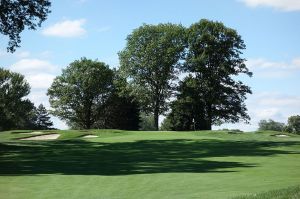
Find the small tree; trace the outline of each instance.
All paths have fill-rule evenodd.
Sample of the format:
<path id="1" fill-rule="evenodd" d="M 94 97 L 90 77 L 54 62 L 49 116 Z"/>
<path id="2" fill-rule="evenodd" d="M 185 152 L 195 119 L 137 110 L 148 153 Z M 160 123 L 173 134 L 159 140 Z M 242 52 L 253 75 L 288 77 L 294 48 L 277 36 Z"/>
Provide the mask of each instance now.
<path id="1" fill-rule="evenodd" d="M 300 116 L 298 115 L 294 116 L 290 116 L 288 119 L 287 130 L 292 133 L 300 134 Z"/>
<path id="2" fill-rule="evenodd" d="M 36 123 L 35 121 L 36 127 L 37 129 L 44 130 L 51 129 L 53 125 L 53 123 L 50 119 L 50 118 L 49 114 L 45 107 L 41 104 L 40 104 L 36 110 Z"/>
<path id="3" fill-rule="evenodd" d="M 259 125 L 259 130 L 266 130 L 279 131 L 283 131 L 285 127 L 285 124 L 283 123 L 277 122 L 271 119 L 267 120 L 261 120 L 258 125 Z"/>
<path id="4" fill-rule="evenodd" d="M 0 0 L 0 33 L 9 37 L 9 41 L 7 51 L 14 52 L 16 47 L 20 47 L 21 38 L 20 35 L 23 30 L 27 27 L 32 30 L 34 30 L 38 27 L 40 27 L 42 22 L 46 20 L 47 16 L 50 12 L 49 8 L 50 8 L 51 4 L 49 0 Z"/>
<path id="5" fill-rule="evenodd" d="M 48 90 L 50 104 L 53 109 L 52 114 L 57 116 L 61 119 L 66 121 L 71 126 L 76 126 L 77 128 L 90 129 L 98 119 L 102 109 L 107 100 L 110 96 L 113 88 L 113 72 L 105 63 L 84 58 L 82 58 L 73 62 L 65 69 L 63 71 L 62 75 L 56 77 L 50 88 Z"/>

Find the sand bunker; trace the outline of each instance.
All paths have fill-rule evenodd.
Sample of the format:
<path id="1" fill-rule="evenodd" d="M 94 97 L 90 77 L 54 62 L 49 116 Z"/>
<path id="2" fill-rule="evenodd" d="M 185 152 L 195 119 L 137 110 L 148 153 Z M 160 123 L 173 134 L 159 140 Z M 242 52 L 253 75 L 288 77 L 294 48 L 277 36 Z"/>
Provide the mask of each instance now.
<path id="1" fill-rule="evenodd" d="M 288 135 L 280 134 L 278 135 L 274 135 L 277 137 L 290 137 Z"/>
<path id="2" fill-rule="evenodd" d="M 24 133 L 26 132 L 22 133 L 18 133 L 20 134 L 29 135 L 39 135 L 44 133 L 42 132 L 36 131 L 34 132 L 30 132 Z"/>
<path id="3" fill-rule="evenodd" d="M 87 136 L 83 136 L 83 138 L 97 138 L 99 136 L 93 135 L 85 135 Z"/>
<path id="4" fill-rule="evenodd" d="M 19 139 L 22 140 L 53 140 L 57 139 L 60 135 L 61 134 L 48 134 L 46 135 L 40 135 L 27 138 Z"/>

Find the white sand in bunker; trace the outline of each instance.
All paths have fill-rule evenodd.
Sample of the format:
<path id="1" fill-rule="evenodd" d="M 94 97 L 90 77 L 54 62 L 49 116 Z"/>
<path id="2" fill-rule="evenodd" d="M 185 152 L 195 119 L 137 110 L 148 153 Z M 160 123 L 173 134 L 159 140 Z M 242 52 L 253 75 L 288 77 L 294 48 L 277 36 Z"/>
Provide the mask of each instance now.
<path id="1" fill-rule="evenodd" d="M 36 132 L 31 132 L 21 133 L 19 134 L 30 135 L 38 135 L 43 134 L 43 132 L 35 131 Z"/>
<path id="2" fill-rule="evenodd" d="M 85 135 L 87 136 L 83 136 L 83 138 L 97 138 L 99 136 L 93 135 Z"/>
<path id="3" fill-rule="evenodd" d="M 40 135 L 27 138 L 20 139 L 23 140 L 53 140 L 57 139 L 60 135 L 61 134 L 49 134 L 45 135 Z"/>
<path id="4" fill-rule="evenodd" d="M 287 135 L 281 134 L 279 135 L 274 135 L 277 137 L 290 137 Z"/>

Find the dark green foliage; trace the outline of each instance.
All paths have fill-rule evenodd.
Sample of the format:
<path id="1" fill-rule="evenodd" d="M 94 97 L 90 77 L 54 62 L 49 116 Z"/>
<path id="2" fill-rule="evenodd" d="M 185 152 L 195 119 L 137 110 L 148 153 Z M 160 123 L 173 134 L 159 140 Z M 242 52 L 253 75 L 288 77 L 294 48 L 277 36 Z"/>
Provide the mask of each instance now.
<path id="1" fill-rule="evenodd" d="M 17 47 L 20 47 L 21 38 L 20 35 L 23 30 L 27 27 L 29 29 L 34 30 L 38 27 L 40 27 L 42 22 L 46 20 L 47 16 L 50 12 L 49 8 L 50 8 L 51 4 L 49 0 L 0 0 L 0 33 L 9 37 L 9 41 L 7 51 L 14 52 Z"/>
<path id="2" fill-rule="evenodd" d="M 132 97 L 128 96 L 120 96 L 117 94 L 112 94 L 105 105 L 104 106 L 102 111 L 100 111 L 99 117 L 98 119 L 93 126 L 93 128 L 108 129 L 134 130 L 138 130 L 139 128 L 140 117 L 139 116 L 139 108 L 138 104 Z"/>
<path id="3" fill-rule="evenodd" d="M 168 115 L 166 120 L 169 120 L 169 130 L 183 131 L 184 130 L 200 130 L 207 129 L 211 126 L 207 123 L 208 119 L 205 113 L 205 104 L 199 95 L 197 89 L 197 80 L 190 75 L 180 82 L 178 89 L 177 99 L 171 103 L 171 111 Z"/>
<path id="4" fill-rule="evenodd" d="M 155 131 L 156 129 L 154 122 L 154 118 L 152 114 L 141 113 L 141 120 L 139 126 L 140 124 L 140 129 L 138 130 L 145 131 Z"/>
<path id="5" fill-rule="evenodd" d="M 50 88 L 48 90 L 49 99 L 51 106 L 54 110 L 52 114 L 57 116 L 61 119 L 67 121 L 67 123 L 74 127 L 79 128 L 90 129 L 97 120 L 102 109 L 108 98 L 109 98 L 113 88 L 113 72 L 105 63 L 84 58 L 82 58 L 73 62 L 63 71 L 62 75 L 56 77 Z"/>
<path id="6" fill-rule="evenodd" d="M 167 104 L 166 100 L 170 97 L 174 88 L 173 81 L 176 80 L 177 69 L 180 64 L 180 60 L 183 56 L 185 45 L 184 36 L 185 38 L 185 29 L 180 25 L 176 25 L 167 23 L 169 24 L 149 25 L 144 25 L 134 30 L 127 38 L 127 44 L 124 50 L 119 53 L 122 74 L 130 81 L 131 93 L 136 96 L 142 106 L 144 112 L 153 114 L 156 130 L 158 130 L 158 125 L 159 115 L 164 113 L 167 109 Z"/>
<path id="7" fill-rule="evenodd" d="M 288 119 L 287 129 L 285 129 L 289 132 L 293 133 L 300 134 L 300 116 L 298 115 L 294 116 L 290 116 Z"/>
<path id="8" fill-rule="evenodd" d="M 35 126 L 36 124 L 36 129 L 45 130 L 52 129 L 53 124 L 51 120 L 50 119 L 49 113 L 48 112 L 45 107 L 44 107 L 41 103 L 36 110 L 35 112 L 36 114 L 36 119 Z"/>
<path id="9" fill-rule="evenodd" d="M 23 99 L 30 93 L 30 86 L 25 80 L 23 75 L 17 73 L 11 72 L 0 67 L 0 130 L 19 129 L 29 129 L 34 127 L 34 105 L 27 99 Z"/>
<path id="10" fill-rule="evenodd" d="M 251 89 L 240 81 L 235 80 L 234 77 L 242 73 L 251 76 L 252 74 L 245 65 L 245 59 L 241 58 L 240 56 L 245 48 L 244 42 L 235 30 L 225 27 L 222 23 L 210 21 L 205 19 L 192 25 L 188 30 L 188 51 L 184 68 L 185 71 L 193 75 L 191 78 L 194 82 L 192 88 L 197 96 L 197 101 L 199 101 L 202 107 L 202 112 L 195 112 L 195 116 L 198 115 L 204 119 L 206 124 L 205 129 L 211 129 L 212 124 L 218 125 L 227 122 L 234 123 L 243 120 L 247 122 L 250 118 L 246 112 L 247 110 L 245 103 L 246 95 L 251 93 Z"/>
<path id="11" fill-rule="evenodd" d="M 271 119 L 267 120 L 261 120 L 258 125 L 259 125 L 259 130 L 266 130 L 279 131 L 283 131 L 285 127 L 285 124 L 283 123 L 277 122 Z"/>

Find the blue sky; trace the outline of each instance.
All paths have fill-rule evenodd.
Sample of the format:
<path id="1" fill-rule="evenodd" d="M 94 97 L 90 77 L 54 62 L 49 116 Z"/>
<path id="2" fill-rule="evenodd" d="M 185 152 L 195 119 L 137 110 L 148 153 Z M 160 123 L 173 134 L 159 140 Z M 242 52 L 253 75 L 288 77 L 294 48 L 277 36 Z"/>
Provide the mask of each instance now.
<path id="1" fill-rule="evenodd" d="M 175 0 L 157 0 L 147 1 L 129 0 L 125 1 L 117 0 L 104 1 L 100 0 L 56 0 L 52 2 L 51 13 L 40 29 L 36 31 L 23 31 L 21 47 L 14 54 L 6 53 L 7 38 L 0 35 L 0 66 L 24 74 L 32 88 L 29 97 L 36 105 L 42 103 L 49 108 L 48 98 L 45 94 L 47 89 L 51 84 L 54 77 L 61 73 L 61 69 L 66 67 L 71 62 L 84 56 L 88 58 L 95 59 L 105 62 L 112 67 L 118 67 L 119 63 L 117 53 L 125 47 L 127 35 L 144 23 L 155 24 L 168 22 L 181 24 L 187 27 L 203 18 L 220 21 L 229 27 L 236 29 L 244 40 L 247 47 L 243 55 L 247 60 L 247 65 L 254 74 L 253 78 L 241 77 L 244 82 L 251 86 L 253 93 L 246 101 L 249 113 L 252 119 L 250 124 L 225 124 L 218 128 L 239 128 L 243 130 L 255 130 L 259 120 L 271 118 L 284 123 L 290 115 L 300 114 L 300 33 L 300 0 L 206 0 L 187 0 L 183 1 Z M 59 128 L 67 128 L 65 124 L 54 117 L 55 126 Z"/>

